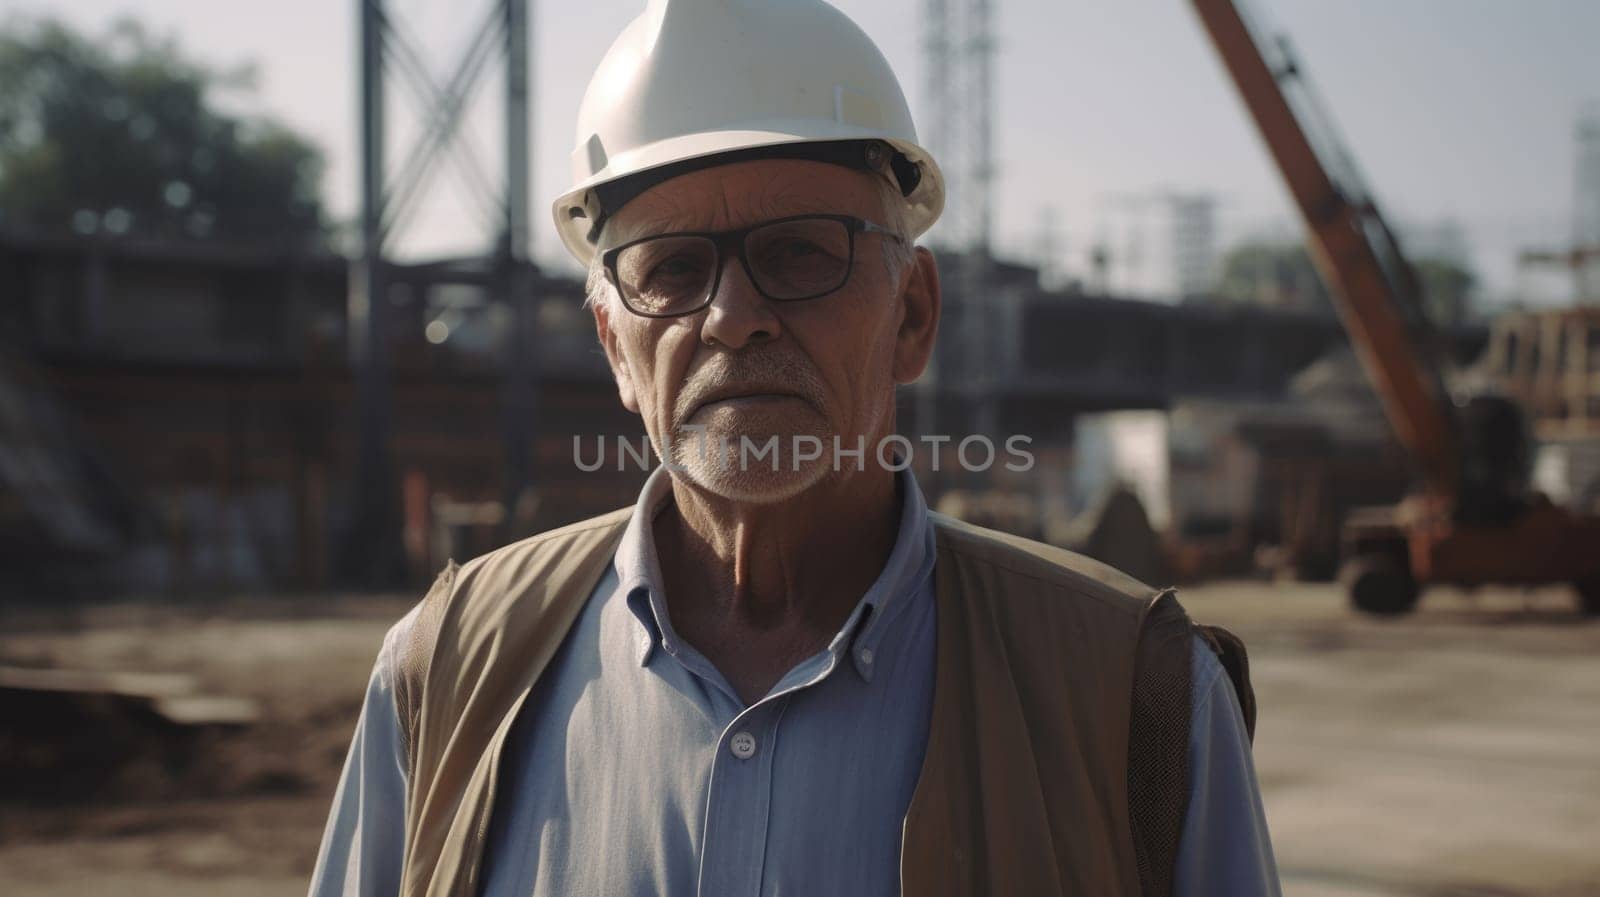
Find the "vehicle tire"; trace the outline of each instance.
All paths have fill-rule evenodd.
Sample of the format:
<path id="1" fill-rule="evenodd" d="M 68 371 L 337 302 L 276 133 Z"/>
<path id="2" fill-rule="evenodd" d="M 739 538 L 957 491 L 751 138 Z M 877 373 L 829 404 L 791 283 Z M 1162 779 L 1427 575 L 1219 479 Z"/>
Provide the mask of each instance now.
<path id="1" fill-rule="evenodd" d="M 1340 572 L 1338 561 L 1335 553 L 1323 551 L 1314 551 L 1299 559 L 1294 573 L 1300 581 L 1325 583 L 1336 581 Z"/>
<path id="2" fill-rule="evenodd" d="M 1420 590 L 1410 571 L 1396 557 L 1386 554 L 1370 554 L 1355 557 L 1345 565 L 1341 578 L 1347 589 L 1351 605 L 1359 611 L 1378 616 L 1398 616 L 1413 612 L 1418 601 Z"/>
<path id="3" fill-rule="evenodd" d="M 1600 617 L 1600 577 L 1575 583 L 1574 588 L 1577 596 L 1579 613 L 1586 617 Z"/>

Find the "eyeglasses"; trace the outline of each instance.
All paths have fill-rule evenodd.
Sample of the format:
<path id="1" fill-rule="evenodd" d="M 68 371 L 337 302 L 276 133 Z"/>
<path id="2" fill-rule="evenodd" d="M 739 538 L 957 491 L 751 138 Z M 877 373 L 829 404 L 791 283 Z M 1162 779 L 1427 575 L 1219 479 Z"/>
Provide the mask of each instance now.
<path id="1" fill-rule="evenodd" d="M 905 239 L 884 226 L 848 215 L 814 214 L 775 219 L 740 229 L 716 232 L 678 232 L 645 237 L 604 251 L 601 260 L 607 275 L 629 310 L 641 316 L 662 318 L 693 314 L 709 305 L 719 285 L 723 262 L 729 252 L 735 253 L 757 291 L 768 300 L 786 302 L 820 298 L 844 287 L 853 267 L 856 234 L 877 232 L 899 240 Z"/>

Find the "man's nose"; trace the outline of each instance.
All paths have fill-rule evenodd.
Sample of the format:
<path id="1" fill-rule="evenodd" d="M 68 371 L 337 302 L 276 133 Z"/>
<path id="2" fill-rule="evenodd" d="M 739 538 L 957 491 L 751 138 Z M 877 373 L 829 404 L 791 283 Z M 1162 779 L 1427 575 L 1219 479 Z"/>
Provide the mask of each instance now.
<path id="1" fill-rule="evenodd" d="M 731 255 L 725 259 L 716 290 L 701 328 L 701 340 L 708 345 L 720 345 L 731 350 L 739 350 L 749 343 L 770 341 L 779 337 L 780 325 L 769 301 L 758 291 L 738 258 Z"/>

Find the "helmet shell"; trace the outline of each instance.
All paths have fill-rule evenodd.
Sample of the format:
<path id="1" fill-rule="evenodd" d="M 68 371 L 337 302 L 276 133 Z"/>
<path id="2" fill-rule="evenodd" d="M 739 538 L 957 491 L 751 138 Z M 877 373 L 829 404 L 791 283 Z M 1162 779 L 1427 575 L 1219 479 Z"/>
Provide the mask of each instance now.
<path id="1" fill-rule="evenodd" d="M 593 187 L 665 165 L 743 149 L 789 143 L 859 139 L 883 139 L 921 169 L 921 179 L 906 200 L 912 239 L 926 232 L 944 208 L 944 179 L 930 154 L 920 146 L 903 92 L 882 52 L 852 20 L 823 0 L 649 0 L 645 11 L 624 29 L 596 69 L 579 109 L 575 147 L 570 158 L 574 185 L 553 204 L 554 222 L 564 244 L 579 262 L 588 265 L 596 249 L 591 237 L 602 212 Z"/>

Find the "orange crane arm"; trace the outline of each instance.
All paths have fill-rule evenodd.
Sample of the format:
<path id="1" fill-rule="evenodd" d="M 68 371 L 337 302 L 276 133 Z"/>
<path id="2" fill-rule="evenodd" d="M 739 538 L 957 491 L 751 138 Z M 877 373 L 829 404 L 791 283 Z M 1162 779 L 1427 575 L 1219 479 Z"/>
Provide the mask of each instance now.
<path id="1" fill-rule="evenodd" d="M 1298 115 L 1285 89 L 1306 88 L 1292 62 L 1274 72 L 1233 0 L 1191 0 L 1295 200 L 1311 237 L 1312 254 L 1331 292 L 1342 323 L 1400 441 L 1419 463 L 1429 494 L 1453 505 L 1460 487 L 1460 455 L 1455 414 L 1437 365 L 1430 358 L 1433 347 L 1418 331 L 1425 327 L 1414 277 L 1393 236 L 1328 129 L 1322 130 L 1320 154 L 1301 116 L 1310 119 L 1316 110 L 1313 96 L 1305 95 Z"/>

